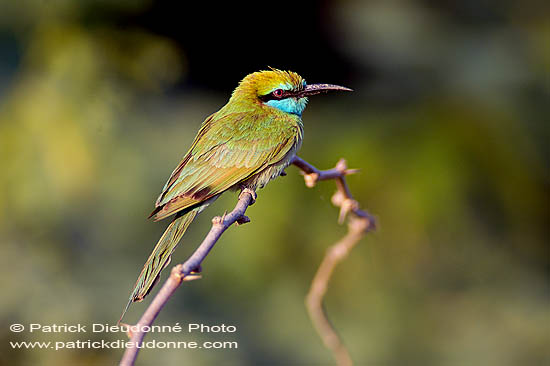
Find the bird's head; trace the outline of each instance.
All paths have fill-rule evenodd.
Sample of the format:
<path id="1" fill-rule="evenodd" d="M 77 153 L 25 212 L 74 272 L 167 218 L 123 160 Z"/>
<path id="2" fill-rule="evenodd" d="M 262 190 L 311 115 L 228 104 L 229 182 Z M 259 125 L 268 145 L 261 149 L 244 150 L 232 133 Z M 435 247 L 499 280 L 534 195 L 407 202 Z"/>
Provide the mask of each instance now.
<path id="1" fill-rule="evenodd" d="M 309 96 L 326 92 L 339 90 L 344 91 L 352 91 L 351 89 L 337 85 L 327 84 L 307 84 L 305 80 L 298 74 L 290 71 L 284 71 L 272 68 L 271 70 L 255 72 L 246 76 L 235 90 L 232 96 L 231 100 L 245 100 L 250 101 L 274 108 L 287 113 L 301 116 L 306 106 Z"/>

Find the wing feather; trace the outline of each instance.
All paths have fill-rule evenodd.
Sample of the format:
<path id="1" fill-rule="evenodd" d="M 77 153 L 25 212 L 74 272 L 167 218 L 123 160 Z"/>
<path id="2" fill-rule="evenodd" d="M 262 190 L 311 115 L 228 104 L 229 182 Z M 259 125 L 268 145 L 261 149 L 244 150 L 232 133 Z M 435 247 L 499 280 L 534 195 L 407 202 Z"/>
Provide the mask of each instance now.
<path id="1" fill-rule="evenodd" d="M 262 114 L 254 111 L 231 113 L 219 117 L 215 114 L 209 117 L 203 124 L 189 151 L 176 168 L 165 185 L 156 203 L 156 208 L 151 215 L 157 221 L 186 208 L 194 207 L 245 180 L 269 166 L 282 160 L 301 138 L 301 126 L 298 118 L 290 120 L 282 116 Z M 258 129 L 259 119 L 263 119 L 262 126 Z"/>

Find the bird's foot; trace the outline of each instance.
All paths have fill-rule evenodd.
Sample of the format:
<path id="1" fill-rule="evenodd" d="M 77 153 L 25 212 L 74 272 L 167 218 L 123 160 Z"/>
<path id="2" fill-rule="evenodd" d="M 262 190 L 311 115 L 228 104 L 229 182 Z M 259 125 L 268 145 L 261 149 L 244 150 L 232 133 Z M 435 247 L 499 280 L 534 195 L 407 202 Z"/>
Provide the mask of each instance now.
<path id="1" fill-rule="evenodd" d="M 245 188 L 247 187 L 244 188 L 243 187 L 239 196 L 239 199 L 243 198 L 244 193 L 245 194 L 249 194 L 250 195 L 252 200 L 250 204 L 250 205 L 254 204 L 257 198 L 257 195 L 255 191 L 249 188 Z"/>

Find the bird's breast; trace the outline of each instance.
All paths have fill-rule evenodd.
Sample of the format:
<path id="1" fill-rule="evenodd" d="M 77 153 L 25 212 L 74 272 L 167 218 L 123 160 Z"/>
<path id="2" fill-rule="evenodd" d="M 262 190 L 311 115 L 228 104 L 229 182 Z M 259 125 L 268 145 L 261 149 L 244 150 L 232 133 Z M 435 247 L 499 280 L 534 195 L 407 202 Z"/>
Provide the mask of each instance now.
<path id="1" fill-rule="evenodd" d="M 285 168 L 286 168 L 290 165 L 292 160 L 296 155 L 301 145 L 301 133 L 292 147 L 283 158 L 279 161 L 275 163 L 268 166 L 245 181 L 242 185 L 251 189 L 256 190 L 264 187 L 267 183 L 281 175 Z"/>

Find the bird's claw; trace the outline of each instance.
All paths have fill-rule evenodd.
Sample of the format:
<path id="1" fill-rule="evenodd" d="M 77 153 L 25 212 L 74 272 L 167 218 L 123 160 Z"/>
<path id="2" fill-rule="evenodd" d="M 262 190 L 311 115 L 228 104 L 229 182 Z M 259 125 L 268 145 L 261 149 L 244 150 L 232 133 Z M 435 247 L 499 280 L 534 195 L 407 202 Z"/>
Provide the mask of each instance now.
<path id="1" fill-rule="evenodd" d="M 239 199 L 243 198 L 244 193 L 245 194 L 249 194 L 251 197 L 251 201 L 249 205 L 250 205 L 254 204 L 257 198 L 257 195 L 255 191 L 249 188 L 243 188 L 239 196 Z"/>

